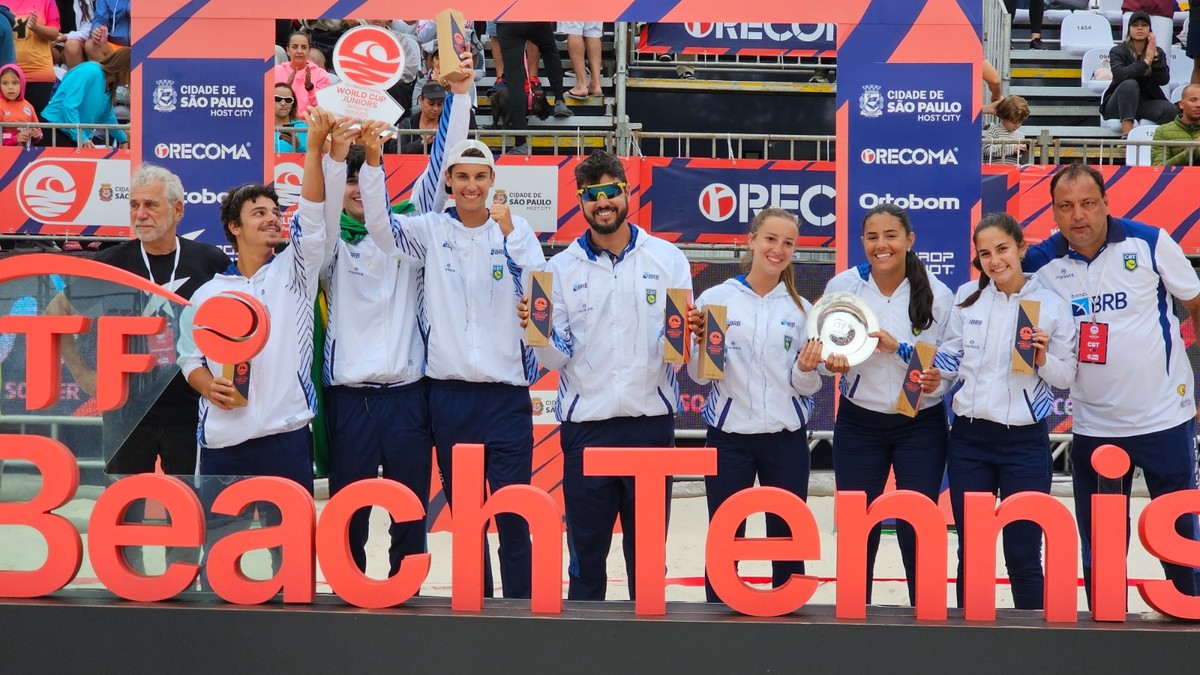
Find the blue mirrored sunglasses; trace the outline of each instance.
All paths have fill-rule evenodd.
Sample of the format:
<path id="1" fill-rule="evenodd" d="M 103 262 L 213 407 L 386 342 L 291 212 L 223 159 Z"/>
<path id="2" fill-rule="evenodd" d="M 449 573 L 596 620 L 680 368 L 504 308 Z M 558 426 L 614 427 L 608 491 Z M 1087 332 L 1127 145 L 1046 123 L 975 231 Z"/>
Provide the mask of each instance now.
<path id="1" fill-rule="evenodd" d="M 592 202 L 596 201 L 602 196 L 609 200 L 614 199 L 624 193 L 627 184 L 623 182 L 612 182 L 587 186 L 576 191 L 584 201 Z"/>

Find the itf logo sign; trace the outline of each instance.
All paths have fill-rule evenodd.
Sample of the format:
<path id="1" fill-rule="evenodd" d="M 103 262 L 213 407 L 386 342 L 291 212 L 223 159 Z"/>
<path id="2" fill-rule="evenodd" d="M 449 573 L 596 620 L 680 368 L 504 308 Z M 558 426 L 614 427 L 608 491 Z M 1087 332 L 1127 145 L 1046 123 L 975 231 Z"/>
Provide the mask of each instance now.
<path id="1" fill-rule="evenodd" d="M 16 179 L 17 203 L 26 217 L 43 224 L 128 225 L 129 162 L 124 160 L 106 160 L 89 158 L 41 157 L 29 163 Z"/>
<path id="2" fill-rule="evenodd" d="M 343 79 L 357 85 L 377 89 L 388 89 L 401 79 L 403 68 L 403 56 L 401 46 L 397 38 L 387 30 L 373 26 L 362 26 L 349 31 L 337 42 L 333 55 L 334 66 Z"/>

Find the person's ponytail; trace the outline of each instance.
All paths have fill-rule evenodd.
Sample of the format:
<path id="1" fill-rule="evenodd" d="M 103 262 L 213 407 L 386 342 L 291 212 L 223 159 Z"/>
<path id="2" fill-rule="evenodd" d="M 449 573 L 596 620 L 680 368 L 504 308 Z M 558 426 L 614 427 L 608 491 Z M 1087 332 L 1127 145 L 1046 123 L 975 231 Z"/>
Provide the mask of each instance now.
<path id="1" fill-rule="evenodd" d="M 931 327 L 933 323 L 933 294 L 927 271 L 914 251 L 908 250 L 905 256 L 905 274 L 910 286 L 909 315 L 914 333 L 925 330 Z"/>

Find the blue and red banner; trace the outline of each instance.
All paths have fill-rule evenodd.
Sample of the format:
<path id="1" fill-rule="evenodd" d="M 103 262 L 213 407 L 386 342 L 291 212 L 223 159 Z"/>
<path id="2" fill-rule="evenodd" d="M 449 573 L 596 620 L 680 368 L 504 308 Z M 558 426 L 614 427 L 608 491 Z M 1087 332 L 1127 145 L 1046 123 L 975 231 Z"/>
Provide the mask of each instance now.
<path id="1" fill-rule="evenodd" d="M 221 246 L 227 245 L 220 226 L 219 196 L 233 185 L 262 181 L 262 167 L 265 157 L 264 136 L 265 116 L 264 80 L 269 64 L 264 60 L 238 59 L 215 59 L 149 58 L 142 64 L 142 160 L 156 162 L 180 176 L 186 191 L 187 223 L 184 227 L 199 240 Z"/>
<path id="2" fill-rule="evenodd" d="M 650 23 L 643 29 L 637 48 L 639 52 L 653 54 L 694 54 L 775 57 L 799 57 L 804 56 L 833 57 L 836 53 L 836 25 L 831 23 L 808 24 L 788 23 Z"/>

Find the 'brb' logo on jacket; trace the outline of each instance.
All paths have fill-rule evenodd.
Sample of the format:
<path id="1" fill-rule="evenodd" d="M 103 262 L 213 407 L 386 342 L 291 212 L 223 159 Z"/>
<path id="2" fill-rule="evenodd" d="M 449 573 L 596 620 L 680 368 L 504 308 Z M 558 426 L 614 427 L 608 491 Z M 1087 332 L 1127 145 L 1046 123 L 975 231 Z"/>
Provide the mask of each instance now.
<path id="1" fill-rule="evenodd" d="M 95 324 L 97 350 L 95 404 L 101 412 L 124 406 L 128 395 L 128 375 L 149 372 L 158 361 L 152 354 L 127 352 L 132 337 L 161 335 L 167 326 L 164 316 L 119 316 L 29 315 L 10 314 L 0 317 L 0 333 L 20 334 L 25 336 L 27 385 L 25 402 L 27 410 L 42 410 L 56 404 L 61 391 L 60 336 L 88 333 Z M 265 347 L 270 331 L 269 314 L 261 302 L 252 296 L 238 292 L 224 292 L 207 300 L 196 309 L 192 336 L 200 353 L 215 362 L 235 364 L 249 361 Z M 0 285 L 25 278 L 54 275 L 88 278 L 129 287 L 183 306 L 190 304 L 187 300 L 143 277 L 93 260 L 48 254 L 29 254 L 0 260 Z"/>
<path id="2" fill-rule="evenodd" d="M 402 47 L 397 37 L 387 30 L 376 26 L 362 26 L 348 31 L 339 39 L 334 48 L 333 61 L 335 67 L 345 80 L 361 86 L 381 90 L 389 88 L 401 79 L 403 67 Z"/>
<path id="3" fill-rule="evenodd" d="M 28 217 L 42 223 L 72 223 L 84 208 L 96 185 L 97 163 L 92 160 L 62 158 L 38 159 L 30 164 L 20 173 L 17 182 L 18 203 Z"/>

